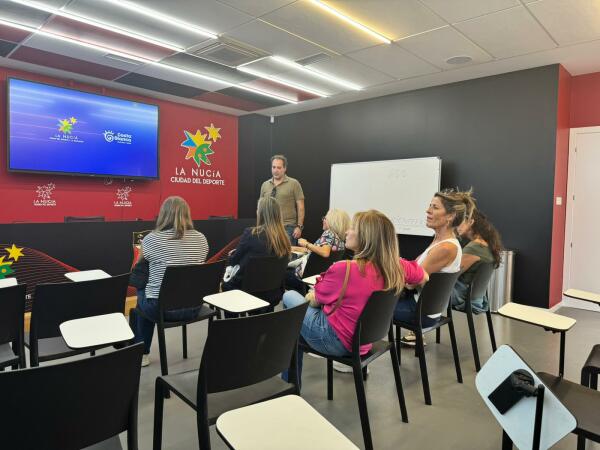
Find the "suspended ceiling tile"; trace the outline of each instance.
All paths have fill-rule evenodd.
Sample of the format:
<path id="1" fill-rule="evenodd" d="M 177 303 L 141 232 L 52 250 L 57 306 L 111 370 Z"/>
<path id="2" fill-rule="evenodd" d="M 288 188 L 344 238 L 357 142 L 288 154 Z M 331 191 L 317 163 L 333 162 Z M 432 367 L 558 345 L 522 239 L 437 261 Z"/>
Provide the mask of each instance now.
<path id="1" fill-rule="evenodd" d="M 206 91 L 170 81 L 164 80 L 135 73 L 130 73 L 114 81 L 125 84 L 155 91 L 178 96 L 188 98 L 192 98 L 200 95 Z"/>
<path id="2" fill-rule="evenodd" d="M 12 42 L 18 43 L 26 38 L 32 34 L 27 31 L 22 30 L 8 26 L 2 25 L 0 23 L 0 39 Z"/>
<path id="3" fill-rule="evenodd" d="M 522 4 L 517 0 L 420 0 L 447 21 L 452 23 L 480 16 L 516 6 Z"/>
<path id="4" fill-rule="evenodd" d="M 392 81 L 393 78 L 367 66 L 343 56 L 339 56 L 328 60 L 323 61 L 307 66 L 321 72 L 344 80 L 356 84 L 361 87 L 366 87 Z M 345 92 L 349 88 L 342 88 Z M 340 87 L 334 84 L 338 88 Z"/>
<path id="5" fill-rule="evenodd" d="M 270 23 L 334 51 L 340 53 L 345 53 L 374 45 L 380 43 L 381 41 L 339 19 L 306 0 L 300 0 L 294 3 L 279 9 L 262 17 L 262 19 Z"/>
<path id="6" fill-rule="evenodd" d="M 505 58 L 528 53 L 550 49 L 557 46 L 539 24 L 524 7 L 518 7 L 455 24 L 454 26 L 496 58 Z"/>
<path id="7" fill-rule="evenodd" d="M 395 44 L 392 45 L 383 44 L 349 54 L 347 56 L 369 66 L 386 73 L 398 79 L 408 78 L 440 71 L 440 69 L 417 57 Z"/>
<path id="8" fill-rule="evenodd" d="M 0 56 L 4 57 L 10 53 L 17 45 L 16 43 L 0 40 Z"/>
<path id="9" fill-rule="evenodd" d="M 221 0 L 221 2 L 244 12 L 250 15 L 257 17 L 265 14 L 288 4 L 292 3 L 296 0 Z"/>
<path id="10" fill-rule="evenodd" d="M 246 81 L 251 81 L 257 77 L 247 75 L 235 69 L 222 65 L 197 57 L 187 54 L 177 54 L 163 60 L 164 63 L 188 70 L 210 76 L 229 83 L 235 84 Z"/>
<path id="11" fill-rule="evenodd" d="M 85 42 L 109 48 L 121 52 L 156 61 L 168 56 L 172 55 L 175 51 L 149 43 L 100 28 L 80 22 L 72 20 L 59 16 L 55 16 L 40 28 L 44 31 L 68 37 Z"/>
<path id="12" fill-rule="evenodd" d="M 561 46 L 584 41 L 594 40 L 600 38 L 600 2 L 596 0 L 573 0 L 569 1 L 559 0 L 545 0 L 526 5 L 529 9 L 536 17 L 544 27 Z"/>
<path id="13" fill-rule="evenodd" d="M 207 92 L 195 98 L 195 99 L 206 102 L 212 103 L 217 105 L 229 107 L 245 111 L 254 111 L 266 108 L 264 104 L 254 102 L 244 99 L 224 94 L 220 92 Z"/>
<path id="14" fill-rule="evenodd" d="M 112 80 L 125 74 L 127 72 L 115 68 L 77 59 L 62 55 L 24 46 L 20 46 L 11 56 L 10 58 L 46 67 L 50 67 L 58 69 L 90 76 L 102 79 Z"/>
<path id="15" fill-rule="evenodd" d="M 144 64 L 132 60 L 128 61 L 111 57 L 106 57 L 111 53 L 109 51 L 94 49 L 82 46 L 73 42 L 68 42 L 42 35 L 34 34 L 26 43 L 27 46 L 48 52 L 65 55 L 71 58 L 89 62 L 92 63 L 115 68 L 128 72 L 139 69 Z"/>
<path id="16" fill-rule="evenodd" d="M 9 21 L 36 28 L 43 24 L 50 16 L 49 13 L 10 2 L 9 0 L 2 0 L 0 3 L 0 19 Z"/>
<path id="17" fill-rule="evenodd" d="M 324 49 L 303 39 L 288 33 L 269 24 L 260 20 L 256 20 L 236 28 L 224 35 L 230 37 L 261 49 L 273 55 L 277 55 L 292 59 L 301 59 L 315 54 L 324 52 Z"/>
<path id="18" fill-rule="evenodd" d="M 75 0 L 67 6 L 66 11 L 129 31 L 136 33 L 176 46 L 187 48 L 210 39 L 205 36 L 201 35 L 189 29 L 180 28 L 173 25 L 129 10 L 116 7 L 113 3 L 94 0 Z M 201 24 L 196 19 L 198 15 L 194 16 L 190 14 L 177 18 L 191 23 L 213 33 L 217 31 Z M 163 6 L 177 3 L 173 1 L 163 2 Z M 191 5 L 200 5 L 202 2 L 187 2 Z M 176 15 L 171 11 L 171 16 Z"/>
<path id="19" fill-rule="evenodd" d="M 203 78 L 194 75 L 174 70 L 158 65 L 146 65 L 134 72 L 155 78 L 162 79 L 208 91 L 220 90 L 230 86 L 231 84 Z"/>
<path id="20" fill-rule="evenodd" d="M 273 81 L 263 79 L 259 79 L 250 82 L 242 83 L 242 85 L 291 99 L 298 102 L 318 98 L 316 95 L 281 84 Z"/>
<path id="21" fill-rule="evenodd" d="M 39 3 L 41 3 L 47 6 L 58 9 L 63 7 L 68 4 L 71 0 L 35 0 Z"/>
<path id="22" fill-rule="evenodd" d="M 376 0 L 349 1 L 345 0 L 325 0 L 325 3 L 345 15 L 392 40 L 396 40 L 407 36 L 437 28 L 447 24 L 418 0 L 406 0 L 398 1 Z"/>
<path id="23" fill-rule="evenodd" d="M 472 58 L 471 62 L 466 64 L 462 64 L 461 67 L 488 61 L 492 59 L 487 53 L 451 27 L 446 27 L 398 41 L 397 43 L 414 54 L 424 59 L 435 66 L 446 69 L 452 69 L 460 66 L 449 64 L 445 61 L 451 57 L 462 56 L 468 56 Z"/>
<path id="24" fill-rule="evenodd" d="M 264 105 L 264 107 L 280 106 L 289 103 L 282 101 L 266 96 L 256 93 L 248 91 L 235 87 L 230 87 L 217 92 L 230 96 L 235 97 L 255 103 Z"/>

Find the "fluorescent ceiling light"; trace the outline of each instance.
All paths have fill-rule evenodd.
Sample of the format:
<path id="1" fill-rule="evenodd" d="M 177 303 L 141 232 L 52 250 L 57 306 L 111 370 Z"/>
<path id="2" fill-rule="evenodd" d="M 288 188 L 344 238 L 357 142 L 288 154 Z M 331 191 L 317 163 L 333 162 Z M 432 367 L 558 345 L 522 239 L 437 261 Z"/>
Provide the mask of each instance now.
<path id="1" fill-rule="evenodd" d="M 44 31 L 28 26 L 0 19 L 0 25 L 4 25 L 46 37 L 59 40 L 101 52 L 105 54 L 108 53 L 141 62 L 147 64 L 182 73 L 229 86 L 235 87 L 261 95 L 287 102 L 297 104 L 297 101 L 279 95 L 229 82 L 195 72 L 173 66 L 141 57 L 117 51 L 106 47 L 77 40 L 56 34 Z"/>
<path id="2" fill-rule="evenodd" d="M 87 24 L 96 27 L 116 33 L 142 41 L 178 52 L 185 52 L 184 48 L 166 43 L 155 39 L 132 32 L 119 28 L 113 25 L 104 23 L 85 17 L 63 11 L 34 1 L 26 0 L 10 0 L 15 3 L 43 11 L 72 20 Z"/>
<path id="3" fill-rule="evenodd" d="M 271 59 L 281 64 L 296 70 L 298 70 L 324 80 L 352 90 L 362 90 L 362 87 L 350 82 L 316 70 L 308 68 L 297 63 L 289 59 L 278 56 L 271 56 Z"/>
<path id="4" fill-rule="evenodd" d="M 315 95 L 321 97 L 328 97 L 329 95 L 319 91 L 305 87 L 299 84 L 292 82 L 286 80 L 279 77 L 269 75 L 252 69 L 244 66 L 241 66 L 236 68 L 241 71 L 261 78 L 270 80 L 290 87 L 296 89 Z"/>
<path id="5" fill-rule="evenodd" d="M 218 38 L 217 34 L 206 30 L 189 23 L 144 6 L 127 0 L 103 0 L 114 5 L 131 11 L 135 13 L 142 14 L 156 20 L 161 21 L 189 32 L 194 32 L 209 38 L 216 39 Z M 170 2 L 164 2 L 165 6 Z"/>
<path id="6" fill-rule="evenodd" d="M 387 44 L 391 44 L 391 40 L 360 23 L 349 17 L 341 13 L 335 9 L 319 0 L 310 0 L 311 2 L 325 11 L 333 15 L 351 25 L 355 27 L 375 38 Z"/>

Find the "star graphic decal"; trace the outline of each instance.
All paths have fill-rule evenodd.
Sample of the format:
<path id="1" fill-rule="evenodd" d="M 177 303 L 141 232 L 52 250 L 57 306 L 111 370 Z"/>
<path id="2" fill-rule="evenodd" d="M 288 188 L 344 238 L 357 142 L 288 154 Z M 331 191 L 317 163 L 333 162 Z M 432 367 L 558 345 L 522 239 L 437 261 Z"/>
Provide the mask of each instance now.
<path id="1" fill-rule="evenodd" d="M 61 119 L 63 120 L 59 120 L 58 127 L 59 125 L 59 131 L 65 134 L 71 134 L 72 129 L 73 125 L 68 119 Z"/>
<path id="2" fill-rule="evenodd" d="M 4 248 L 6 252 L 7 250 L 9 259 L 13 259 L 14 261 L 18 261 L 19 257 L 24 256 L 22 252 L 23 248 L 19 248 L 14 245 L 16 244 L 12 244 L 12 247 L 8 248 Z"/>
<path id="3" fill-rule="evenodd" d="M 77 119 L 75 117 L 71 117 L 69 120 L 69 121 L 71 124 L 75 124 L 77 123 Z"/>
<path id="4" fill-rule="evenodd" d="M 211 161 L 207 157 L 215 152 L 211 149 L 211 142 L 206 140 L 206 135 L 201 133 L 199 129 L 195 134 L 192 134 L 186 130 L 183 131 L 187 139 L 180 145 L 188 149 L 185 160 L 193 158 L 198 167 L 203 163 L 207 165 L 211 165 Z"/>
<path id="5" fill-rule="evenodd" d="M 211 123 L 209 127 L 204 127 L 207 131 L 209 135 L 209 139 L 213 141 L 214 142 L 216 142 L 221 136 L 219 132 L 221 128 L 217 128 Z"/>

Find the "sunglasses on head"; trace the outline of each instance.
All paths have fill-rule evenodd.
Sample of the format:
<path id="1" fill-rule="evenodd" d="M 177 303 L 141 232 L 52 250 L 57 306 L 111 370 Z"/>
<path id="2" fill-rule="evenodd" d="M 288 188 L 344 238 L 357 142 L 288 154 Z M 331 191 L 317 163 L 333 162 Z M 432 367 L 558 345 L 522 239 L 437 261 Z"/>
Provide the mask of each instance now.
<path id="1" fill-rule="evenodd" d="M 276 196 L 277 191 L 275 190 L 278 188 L 274 187 L 271 192 L 270 195 L 271 197 L 275 198 Z"/>

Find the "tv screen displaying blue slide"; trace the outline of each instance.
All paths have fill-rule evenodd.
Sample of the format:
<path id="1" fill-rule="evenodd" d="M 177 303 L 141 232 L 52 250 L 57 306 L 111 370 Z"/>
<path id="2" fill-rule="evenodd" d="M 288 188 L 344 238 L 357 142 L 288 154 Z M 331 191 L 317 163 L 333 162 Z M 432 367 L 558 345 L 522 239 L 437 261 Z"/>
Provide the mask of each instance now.
<path id="1" fill-rule="evenodd" d="M 17 79 L 8 78 L 8 170 L 13 171 L 114 177 L 159 179 L 158 127 L 158 106 Z"/>

